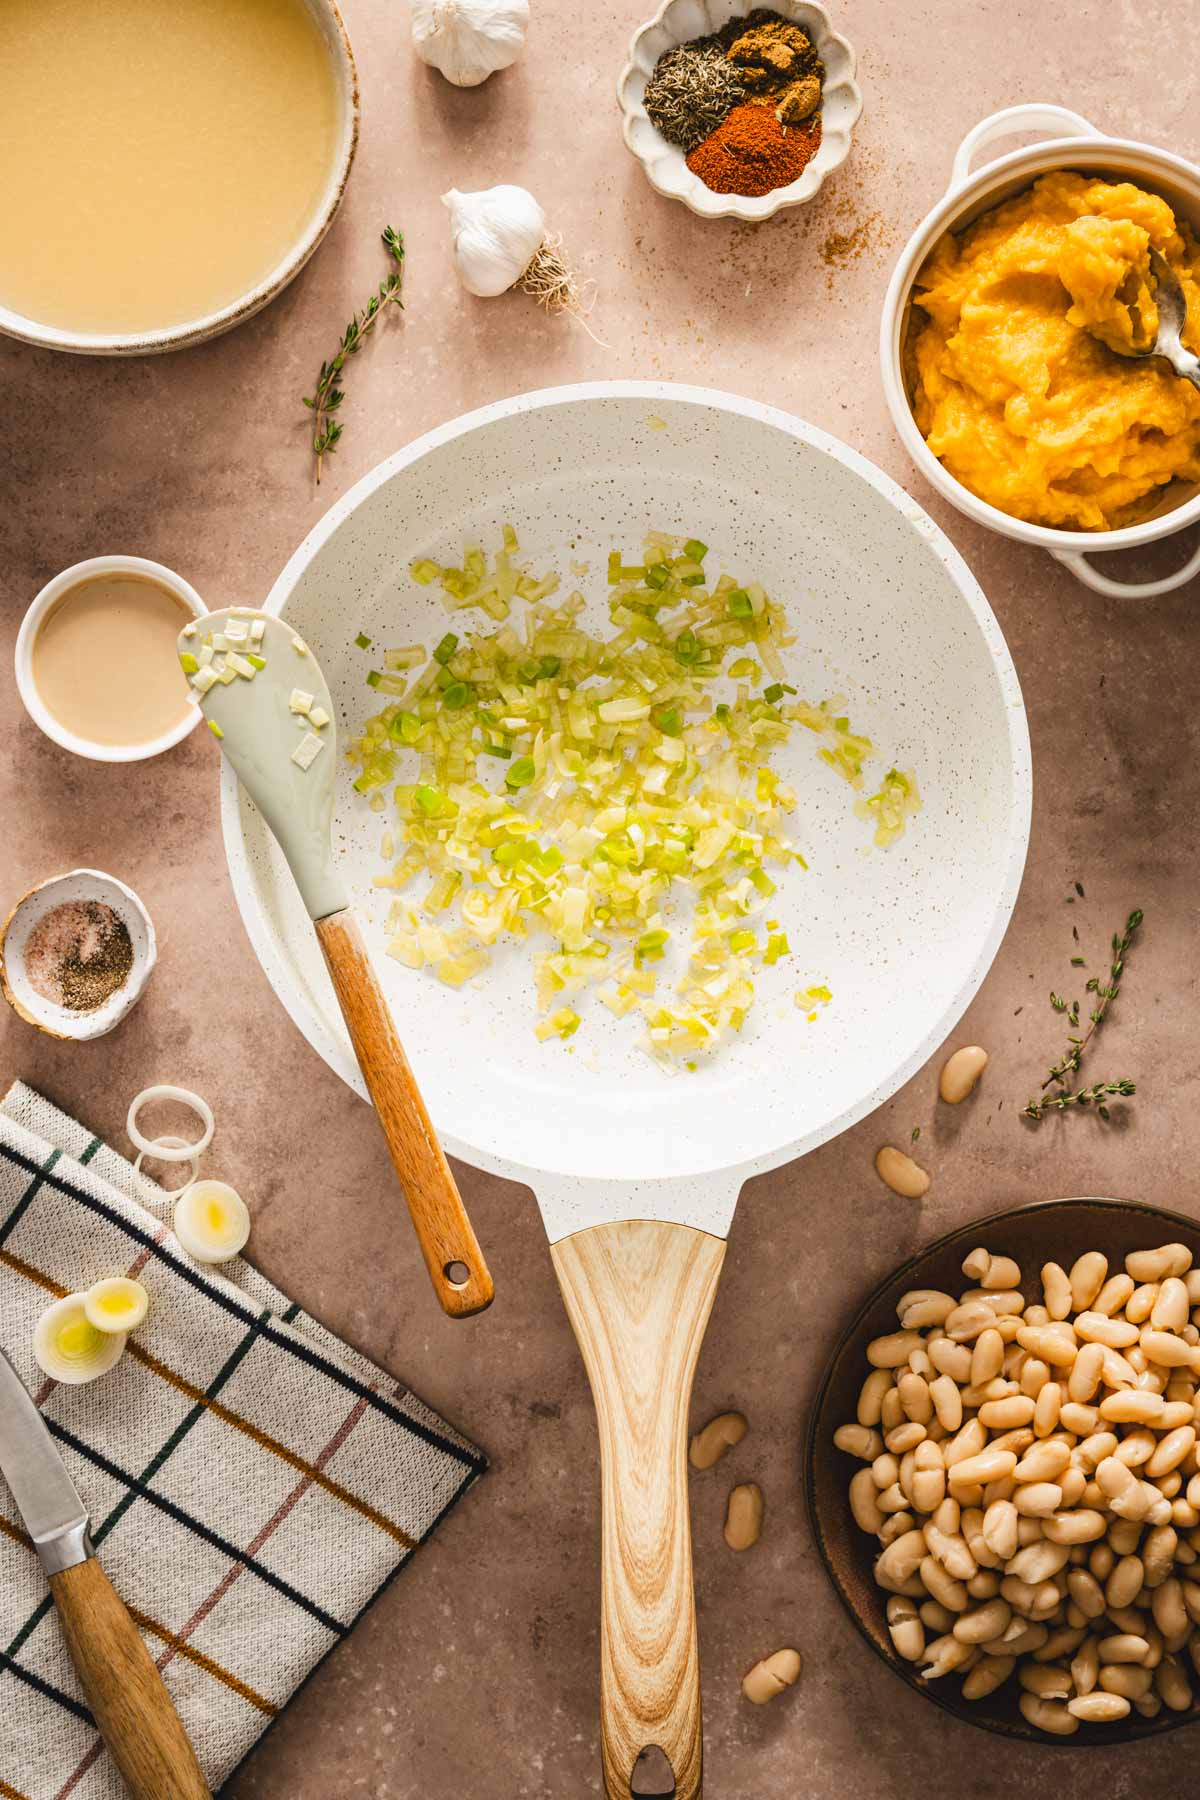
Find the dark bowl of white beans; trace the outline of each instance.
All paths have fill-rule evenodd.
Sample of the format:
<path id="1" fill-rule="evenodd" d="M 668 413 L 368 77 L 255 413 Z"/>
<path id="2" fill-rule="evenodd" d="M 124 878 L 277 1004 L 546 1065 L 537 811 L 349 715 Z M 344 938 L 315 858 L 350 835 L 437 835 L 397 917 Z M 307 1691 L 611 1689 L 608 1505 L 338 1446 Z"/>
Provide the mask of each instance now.
<path id="1" fill-rule="evenodd" d="M 859 1306 L 837 1343 L 812 1407 L 805 1450 L 805 1489 L 814 1538 L 830 1579 L 861 1635 L 907 1685 L 959 1719 L 1005 1736 L 1075 1748 L 1131 1742 L 1196 1720 L 1200 1693 L 1200 1221 L 1154 1206 L 1090 1197 L 1046 1201 L 1002 1212 L 943 1236 L 900 1267 Z"/>

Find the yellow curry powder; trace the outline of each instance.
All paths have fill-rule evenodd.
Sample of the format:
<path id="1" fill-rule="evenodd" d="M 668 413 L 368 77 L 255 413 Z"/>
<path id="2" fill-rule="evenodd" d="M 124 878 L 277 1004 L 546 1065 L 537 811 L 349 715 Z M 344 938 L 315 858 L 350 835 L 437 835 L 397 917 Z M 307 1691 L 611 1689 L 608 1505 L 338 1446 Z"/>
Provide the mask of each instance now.
<path id="1" fill-rule="evenodd" d="M 980 498 L 1012 516 L 1047 527 L 1096 531 L 1133 524 L 1149 515 L 1171 481 L 1200 481 L 1200 393 L 1159 359 L 1130 363 L 1108 346 L 1145 348 L 1158 328 L 1148 247 L 1158 247 L 1181 281 L 1188 305 L 1187 345 L 1200 352 L 1200 244 L 1164 199 L 1128 183 L 1056 171 L 935 246 L 914 284 L 914 327 L 907 353 L 907 378 L 919 429 L 948 472 Z"/>

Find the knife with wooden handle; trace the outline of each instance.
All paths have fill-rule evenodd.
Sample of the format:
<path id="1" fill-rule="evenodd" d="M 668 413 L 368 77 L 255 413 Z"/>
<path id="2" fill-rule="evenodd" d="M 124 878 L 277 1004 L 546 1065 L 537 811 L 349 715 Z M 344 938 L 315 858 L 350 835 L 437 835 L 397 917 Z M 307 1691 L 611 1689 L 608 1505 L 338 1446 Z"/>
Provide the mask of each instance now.
<path id="1" fill-rule="evenodd" d="M 0 1350 L 0 1468 L 48 1578 L 68 1649 L 98 1728 L 133 1800 L 211 1800 L 210 1790 L 166 1688 L 135 1623 L 102 1570 L 90 1541 L 88 1514 L 70 1478 L 52 1436 L 8 1358 Z"/>

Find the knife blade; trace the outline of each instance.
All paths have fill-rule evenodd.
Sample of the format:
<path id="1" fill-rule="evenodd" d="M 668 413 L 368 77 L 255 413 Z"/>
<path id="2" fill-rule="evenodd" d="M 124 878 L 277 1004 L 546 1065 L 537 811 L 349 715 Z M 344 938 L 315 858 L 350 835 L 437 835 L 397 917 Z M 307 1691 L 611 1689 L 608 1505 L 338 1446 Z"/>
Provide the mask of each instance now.
<path id="1" fill-rule="evenodd" d="M 92 1554 L 88 1513 L 69 1476 L 53 1437 L 7 1355 L 0 1349 L 0 1468 L 47 1575 L 78 1565 Z"/>

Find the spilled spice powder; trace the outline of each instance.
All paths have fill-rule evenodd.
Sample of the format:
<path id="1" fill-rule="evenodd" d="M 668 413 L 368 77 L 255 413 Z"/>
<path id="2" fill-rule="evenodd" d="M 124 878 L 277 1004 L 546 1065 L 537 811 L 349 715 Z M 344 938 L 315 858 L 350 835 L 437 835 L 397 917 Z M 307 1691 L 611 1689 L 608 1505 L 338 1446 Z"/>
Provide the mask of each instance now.
<path id="1" fill-rule="evenodd" d="M 821 144 L 820 116 L 799 127 L 783 126 L 771 107 L 748 102 L 734 108 L 719 127 L 686 157 L 687 165 L 712 191 L 758 197 L 797 180 Z"/>
<path id="2" fill-rule="evenodd" d="M 105 1003 L 125 982 L 133 966 L 133 952 L 128 928 L 116 912 L 102 901 L 68 901 L 50 910 L 33 926 L 25 950 L 25 970 L 31 986 L 40 997 L 75 1012 L 92 1012 Z"/>

